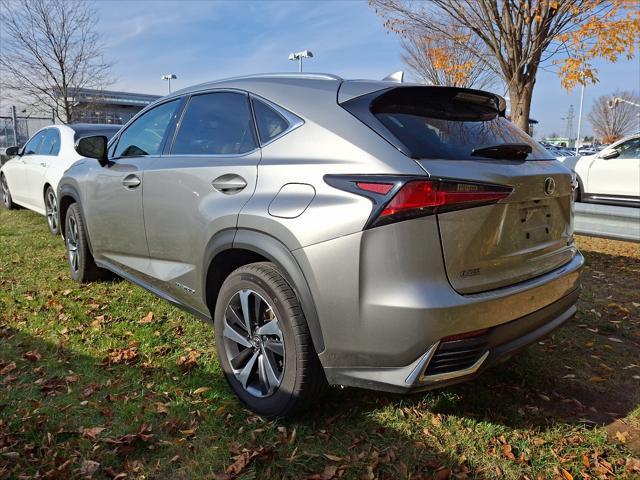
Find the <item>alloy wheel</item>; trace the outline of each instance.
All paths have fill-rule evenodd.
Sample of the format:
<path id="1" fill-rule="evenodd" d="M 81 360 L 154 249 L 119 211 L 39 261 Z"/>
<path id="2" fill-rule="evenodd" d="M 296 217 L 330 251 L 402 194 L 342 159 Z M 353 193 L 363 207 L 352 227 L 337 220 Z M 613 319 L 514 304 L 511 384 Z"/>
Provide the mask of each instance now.
<path id="1" fill-rule="evenodd" d="M 80 261 L 80 252 L 78 246 L 79 242 L 78 227 L 76 220 L 73 216 L 69 216 L 67 221 L 66 242 L 69 263 L 73 272 L 78 272 Z"/>
<path id="2" fill-rule="evenodd" d="M 46 210 L 47 220 L 50 228 L 53 232 L 57 229 L 58 223 L 57 217 L 58 213 L 57 206 L 57 201 L 55 195 L 52 190 L 48 190 L 46 197 Z"/>
<path id="3" fill-rule="evenodd" d="M 249 289 L 239 291 L 233 295 L 225 309 L 223 334 L 226 353 L 234 375 L 246 391 L 253 396 L 263 398 L 272 395 L 279 387 L 283 376 L 285 365 L 285 359 L 284 338 L 274 310 L 268 302 L 258 293 Z"/>

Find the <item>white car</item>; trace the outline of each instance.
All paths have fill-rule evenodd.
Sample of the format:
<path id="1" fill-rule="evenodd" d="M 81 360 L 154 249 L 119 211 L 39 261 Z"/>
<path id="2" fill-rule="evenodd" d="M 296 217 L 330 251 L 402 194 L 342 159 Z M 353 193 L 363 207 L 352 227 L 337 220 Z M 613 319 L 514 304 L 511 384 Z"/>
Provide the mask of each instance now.
<path id="1" fill-rule="evenodd" d="M 566 158 L 562 160 L 565 165 L 573 169 L 577 175 L 578 187 L 575 191 L 576 201 L 603 203 L 618 205 L 640 207 L 640 134 L 635 134 L 616 142 L 593 155 Z"/>
<path id="2" fill-rule="evenodd" d="M 0 190 L 4 207 L 10 209 L 17 205 L 24 207 L 46 216 L 51 233 L 55 235 L 59 233 L 57 214 L 56 190 L 60 179 L 65 171 L 78 160 L 84 158 L 75 151 L 74 144 L 78 138 L 94 135 L 104 135 L 110 138 L 119 130 L 120 125 L 80 124 L 54 125 L 38 130 L 27 142 L 21 150 L 16 147 L 7 147 L 6 156 L 16 155 L 0 167 Z"/>

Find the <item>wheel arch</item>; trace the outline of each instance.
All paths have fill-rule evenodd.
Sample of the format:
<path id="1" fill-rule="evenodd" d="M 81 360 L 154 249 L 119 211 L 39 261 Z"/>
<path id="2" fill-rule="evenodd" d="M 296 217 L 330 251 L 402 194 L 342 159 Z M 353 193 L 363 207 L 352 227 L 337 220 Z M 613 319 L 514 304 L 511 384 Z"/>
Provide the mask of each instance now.
<path id="1" fill-rule="evenodd" d="M 206 250 L 203 270 L 204 300 L 213 318 L 218 293 L 223 282 L 232 271 L 246 264 L 263 261 L 273 262 L 283 274 L 299 300 L 309 329 L 315 350 L 318 354 L 324 351 L 324 341 L 320 324 L 310 288 L 300 267 L 292 254 L 286 246 L 276 239 L 268 235 L 250 230 L 239 229 L 222 232 L 214 237 L 209 243 Z"/>
<path id="2" fill-rule="evenodd" d="M 65 221 L 68 208 L 74 203 L 79 203 L 82 215 L 84 216 L 80 202 L 80 196 L 76 190 L 72 187 L 67 185 L 60 188 L 58 192 L 58 224 L 60 227 L 60 232 L 63 237 L 65 236 L 65 231 L 66 225 Z"/>

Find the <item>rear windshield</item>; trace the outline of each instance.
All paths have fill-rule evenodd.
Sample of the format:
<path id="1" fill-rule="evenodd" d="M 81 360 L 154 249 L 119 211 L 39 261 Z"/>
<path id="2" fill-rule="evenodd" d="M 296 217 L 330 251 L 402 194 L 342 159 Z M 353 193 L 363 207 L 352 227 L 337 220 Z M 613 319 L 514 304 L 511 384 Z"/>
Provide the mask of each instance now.
<path id="1" fill-rule="evenodd" d="M 477 160 L 483 156 L 472 155 L 472 151 L 479 148 L 513 143 L 530 145 L 533 151 L 528 155 L 527 160 L 550 159 L 550 154 L 529 136 L 500 114 L 498 97 L 491 94 L 444 87 L 402 87 L 388 90 L 372 99 L 369 104 L 369 112 L 383 125 L 384 129 L 373 128 L 393 143 L 400 142 L 403 151 L 413 158 L 451 159 L 460 160 Z M 395 139 L 389 139 L 389 132 Z"/>

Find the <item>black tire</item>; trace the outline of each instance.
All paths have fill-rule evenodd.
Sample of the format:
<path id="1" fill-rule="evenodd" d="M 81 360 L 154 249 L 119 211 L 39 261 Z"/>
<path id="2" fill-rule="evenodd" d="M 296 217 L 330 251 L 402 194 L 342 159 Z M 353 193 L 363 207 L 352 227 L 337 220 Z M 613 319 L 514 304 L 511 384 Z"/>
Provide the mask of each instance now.
<path id="1" fill-rule="evenodd" d="M 15 209 L 17 206 L 13 202 L 6 178 L 3 173 L 0 177 L 0 194 L 2 197 L 2 201 L 3 207 L 9 210 Z"/>
<path id="2" fill-rule="evenodd" d="M 67 210 L 65 218 L 65 243 L 67 254 L 67 259 L 70 269 L 72 279 L 77 282 L 81 283 L 85 283 L 97 280 L 103 278 L 103 270 L 97 267 L 89 248 L 88 244 L 86 231 L 81 213 L 77 203 L 73 203 Z"/>
<path id="3" fill-rule="evenodd" d="M 581 196 L 580 189 L 581 188 L 577 187 L 573 190 L 573 199 L 574 203 L 577 202 L 581 202 Z"/>
<path id="4" fill-rule="evenodd" d="M 47 223 L 50 231 L 52 235 L 56 236 L 60 234 L 60 227 L 58 221 L 58 205 L 56 196 L 51 186 L 46 189 L 44 196 L 45 210 L 47 219 Z"/>
<path id="5" fill-rule="evenodd" d="M 317 401 L 327 385 L 325 375 L 312 343 L 311 336 L 303 313 L 295 294 L 276 265 L 267 262 L 248 264 L 233 271 L 227 278 L 220 289 L 214 314 L 216 345 L 221 366 L 229 385 L 239 398 L 251 410 L 266 417 L 289 416 L 304 410 Z M 253 346 L 242 347 L 224 334 L 227 312 L 230 318 L 243 321 L 237 317 L 228 308 L 235 309 L 234 301 L 243 291 L 246 295 L 253 295 L 253 308 L 250 317 L 255 318 L 257 327 L 244 340 L 253 341 Z M 235 356 L 236 369 L 231 366 L 230 352 L 235 346 L 243 349 L 241 351 L 245 358 L 257 356 L 255 372 L 248 377 L 254 386 L 251 386 L 249 380 L 246 387 L 237 376 L 239 371 L 245 371 Z M 281 364 L 280 381 L 273 391 L 264 393 L 267 388 L 261 382 L 260 365 L 273 364 L 273 360 L 276 359 L 276 367 L 270 371 L 275 372 Z M 269 343 L 278 345 L 278 335 L 258 335 L 261 326 L 271 322 L 274 316 L 282 338 L 281 346 L 284 355 L 273 354 Z M 263 307 L 259 300 L 263 300 L 267 307 Z M 236 331 L 244 332 L 241 328 L 234 327 Z M 255 385 L 266 388 L 259 391 Z"/>

